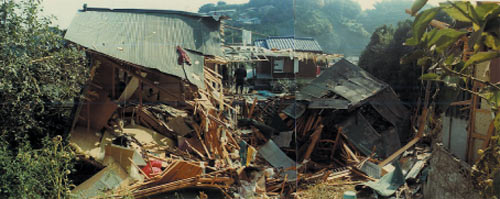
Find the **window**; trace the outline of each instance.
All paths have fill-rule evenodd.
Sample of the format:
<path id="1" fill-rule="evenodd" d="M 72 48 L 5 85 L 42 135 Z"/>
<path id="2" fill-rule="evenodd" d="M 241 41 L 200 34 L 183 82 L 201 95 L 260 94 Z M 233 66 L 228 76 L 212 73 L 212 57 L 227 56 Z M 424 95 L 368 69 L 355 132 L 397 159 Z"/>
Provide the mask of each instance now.
<path id="1" fill-rule="evenodd" d="M 284 71 L 284 59 L 278 59 L 274 60 L 274 68 L 273 66 L 274 70 L 273 68 L 274 73 L 283 73 Z"/>

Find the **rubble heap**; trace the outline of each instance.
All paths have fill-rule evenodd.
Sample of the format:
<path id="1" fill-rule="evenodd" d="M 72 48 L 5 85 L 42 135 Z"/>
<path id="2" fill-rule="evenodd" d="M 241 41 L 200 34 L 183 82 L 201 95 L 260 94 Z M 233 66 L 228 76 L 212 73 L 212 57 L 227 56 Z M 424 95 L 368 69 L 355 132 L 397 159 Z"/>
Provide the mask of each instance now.
<path id="1" fill-rule="evenodd" d="M 350 184 L 362 184 L 375 190 L 379 195 L 388 196 L 395 193 L 405 180 L 385 186 L 385 181 L 402 176 L 402 167 L 407 179 L 416 179 L 425 165 L 428 150 L 416 150 L 406 166 L 390 165 L 402 154 L 420 139 L 421 133 L 411 140 L 409 114 L 390 87 L 344 59 L 338 62 L 297 93 L 277 95 L 269 93 L 234 96 L 224 85 L 218 66 L 228 62 L 220 56 L 220 17 L 173 11 L 86 8 L 77 14 L 65 37 L 86 49 L 91 61 L 91 77 L 74 112 L 70 143 L 84 165 L 95 167 L 98 172 L 84 179 L 72 190 L 73 196 L 81 198 L 120 197 L 148 198 L 185 190 L 194 190 L 198 198 L 236 198 L 299 197 L 302 185 L 344 179 Z M 153 44 L 166 44 L 158 50 Z M 116 21 L 123 21 L 122 26 L 116 26 Z M 153 22 L 163 23 L 158 27 Z M 129 46 L 125 41 L 135 44 Z M 168 28 L 175 25 L 177 29 Z"/>

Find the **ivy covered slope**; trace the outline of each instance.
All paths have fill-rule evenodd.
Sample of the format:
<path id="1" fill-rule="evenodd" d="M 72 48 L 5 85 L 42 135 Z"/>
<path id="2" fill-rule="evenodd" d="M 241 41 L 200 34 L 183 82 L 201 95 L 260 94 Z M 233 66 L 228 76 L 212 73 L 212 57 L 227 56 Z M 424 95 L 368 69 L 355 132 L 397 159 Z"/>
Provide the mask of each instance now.
<path id="1" fill-rule="evenodd" d="M 0 108 L 0 198 L 59 198 L 66 195 L 69 187 L 69 182 L 67 176 L 71 171 L 72 154 L 64 144 L 64 133 L 69 121 L 74 98 L 78 95 L 88 75 L 84 53 L 67 43 L 63 39 L 63 31 L 51 26 L 51 18 L 41 17 L 40 0 L 13 0 L 0 2 L 0 98 L 2 102 Z"/>
<path id="2" fill-rule="evenodd" d="M 388 24 L 397 25 L 398 21 L 410 18 L 402 10 L 411 6 L 412 0 L 384 0 L 376 3 L 373 9 L 368 9 L 363 11 L 358 3 L 352 0 L 251 0 L 247 4 L 228 4 L 222 1 L 216 4 L 207 4 L 200 7 L 199 12 L 221 11 L 234 10 L 234 11 L 228 24 L 272 36 L 289 35 L 295 34 L 298 36 L 314 37 L 320 44 L 325 51 L 331 53 L 342 53 L 348 56 L 359 56 L 366 45 L 369 41 L 371 33 L 378 27 L 384 24 Z M 230 31 L 226 33 L 226 41 L 231 42 L 241 42 L 241 33 Z M 243 23 L 244 19 L 258 19 L 258 23 Z"/>

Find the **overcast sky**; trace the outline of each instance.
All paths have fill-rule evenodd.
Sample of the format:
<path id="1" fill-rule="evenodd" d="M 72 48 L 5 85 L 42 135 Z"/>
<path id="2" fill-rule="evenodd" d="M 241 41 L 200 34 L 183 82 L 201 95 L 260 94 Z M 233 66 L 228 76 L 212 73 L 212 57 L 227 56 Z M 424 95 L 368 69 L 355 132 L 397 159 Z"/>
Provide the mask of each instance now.
<path id="1" fill-rule="evenodd" d="M 216 3 L 221 0 L 44 0 L 43 5 L 46 14 L 57 16 L 57 21 L 53 22 L 63 28 L 67 28 L 78 9 L 81 9 L 83 4 L 87 3 L 89 7 L 123 8 L 134 8 L 155 9 L 178 10 L 194 12 L 197 12 L 199 7 L 208 3 Z M 364 9 L 368 9 L 373 8 L 373 4 L 383 0 L 353 0 L 360 3 L 361 7 Z M 247 3 L 250 0 L 223 0 L 229 4 Z M 431 0 L 428 2 L 435 4 L 439 1 L 445 1 L 443 0 Z"/>

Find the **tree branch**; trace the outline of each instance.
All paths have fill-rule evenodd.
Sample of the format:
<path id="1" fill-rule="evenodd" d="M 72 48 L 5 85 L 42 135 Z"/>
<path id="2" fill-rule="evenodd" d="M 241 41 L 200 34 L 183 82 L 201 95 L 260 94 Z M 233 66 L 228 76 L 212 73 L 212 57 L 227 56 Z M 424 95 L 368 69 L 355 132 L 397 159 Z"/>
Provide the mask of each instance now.
<path id="1" fill-rule="evenodd" d="M 470 75 L 467 75 L 453 70 L 443 65 L 440 67 L 442 68 L 446 71 L 458 76 L 467 78 L 477 82 L 483 84 L 493 87 L 498 90 L 500 91 L 500 87 L 498 85 L 500 84 L 494 84 L 489 81 L 485 81 L 477 78 Z"/>

